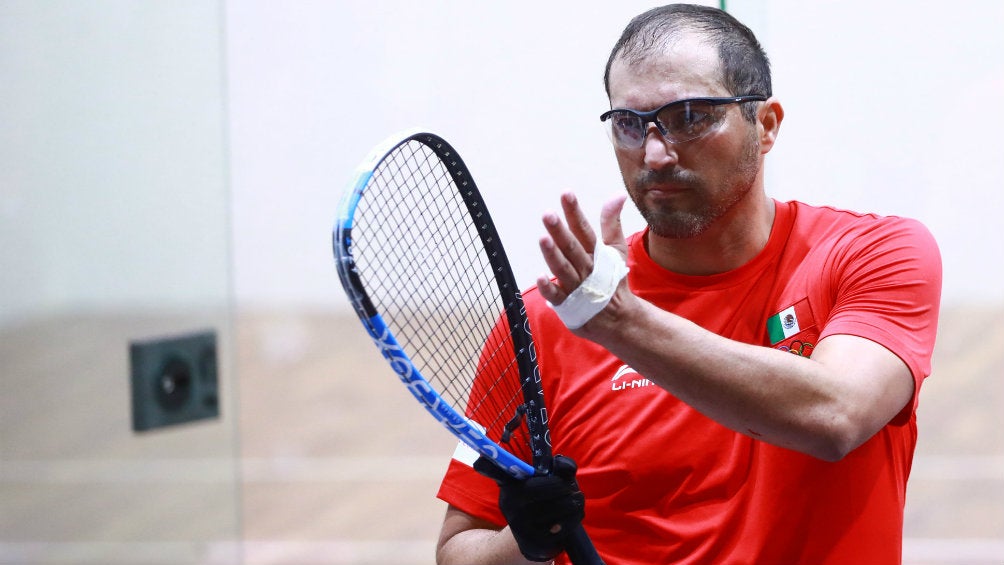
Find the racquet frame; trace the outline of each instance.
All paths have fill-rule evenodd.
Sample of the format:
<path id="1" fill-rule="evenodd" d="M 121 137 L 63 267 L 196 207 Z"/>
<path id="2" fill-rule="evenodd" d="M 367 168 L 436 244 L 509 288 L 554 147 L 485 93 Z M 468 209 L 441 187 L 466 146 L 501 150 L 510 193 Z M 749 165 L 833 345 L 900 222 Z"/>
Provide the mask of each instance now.
<path id="1" fill-rule="evenodd" d="M 358 317 L 383 356 L 416 399 L 445 427 L 460 440 L 517 479 L 550 472 L 551 453 L 546 411 L 533 342 L 522 299 L 496 229 L 485 204 L 465 164 L 451 145 L 436 134 L 421 132 L 406 132 L 392 136 L 376 147 L 356 170 L 352 183 L 341 201 L 333 235 L 333 248 L 342 285 Z M 495 442 L 440 396 L 402 348 L 369 298 L 358 273 L 352 253 L 352 229 L 355 210 L 376 170 L 388 155 L 399 147 L 415 140 L 431 149 L 448 169 L 474 223 L 492 269 L 503 303 L 520 375 L 530 447 L 533 455 L 533 466 L 520 459 Z"/>
<path id="2" fill-rule="evenodd" d="M 435 134 L 414 131 L 392 136 L 376 147 L 356 170 L 352 183 L 340 202 L 332 240 L 334 254 L 341 283 L 358 317 L 383 356 L 411 393 L 443 426 L 465 444 L 517 479 L 550 474 L 553 460 L 540 374 L 530 328 L 523 301 L 496 229 L 485 204 L 465 164 L 451 145 Z M 488 437 L 483 431 L 455 409 L 438 393 L 405 352 L 368 296 L 356 266 L 352 251 L 352 233 L 355 211 L 377 169 L 399 146 L 417 141 L 432 150 L 448 170 L 473 222 L 492 270 L 504 307 L 506 320 L 516 360 L 524 402 L 504 428 L 509 432 L 525 419 L 532 464 L 522 460 Z M 603 565 L 602 561 L 581 524 L 571 532 L 565 550 L 574 565 Z"/>

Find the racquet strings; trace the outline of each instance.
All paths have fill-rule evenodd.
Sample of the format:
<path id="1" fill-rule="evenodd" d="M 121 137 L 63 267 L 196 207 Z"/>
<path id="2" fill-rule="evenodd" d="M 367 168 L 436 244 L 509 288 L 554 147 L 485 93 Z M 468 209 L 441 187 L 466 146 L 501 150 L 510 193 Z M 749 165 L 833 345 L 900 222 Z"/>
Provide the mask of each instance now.
<path id="1" fill-rule="evenodd" d="M 487 436 L 527 462 L 532 464 L 525 422 L 516 417 L 523 400 L 520 375 L 504 312 L 506 307 L 476 225 L 448 168 L 432 149 L 413 139 L 394 149 L 376 168 L 358 204 L 353 221 L 351 250 L 358 273 L 371 301 L 408 356 L 431 385 L 452 407 L 486 428 Z M 507 424 L 512 432 L 509 441 L 501 440 Z"/>

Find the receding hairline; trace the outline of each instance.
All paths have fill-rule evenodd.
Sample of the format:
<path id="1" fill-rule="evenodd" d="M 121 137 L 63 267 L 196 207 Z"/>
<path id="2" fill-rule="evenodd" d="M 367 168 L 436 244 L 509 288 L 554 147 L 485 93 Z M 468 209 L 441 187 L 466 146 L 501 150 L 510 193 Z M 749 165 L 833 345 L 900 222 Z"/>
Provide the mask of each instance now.
<path id="1" fill-rule="evenodd" d="M 693 22 L 678 20 L 676 21 L 665 21 L 650 25 L 636 33 L 632 39 L 620 46 L 610 60 L 625 59 L 629 63 L 641 63 L 655 53 L 664 52 L 688 36 L 707 37 L 708 33 L 700 28 Z"/>
<path id="2" fill-rule="evenodd" d="M 665 54 L 674 46 L 686 38 L 695 37 L 703 44 L 713 51 L 718 62 L 719 80 L 721 82 L 723 70 L 717 46 L 711 37 L 711 33 L 696 22 L 681 18 L 676 20 L 665 20 L 658 22 L 652 22 L 637 31 L 630 40 L 618 46 L 608 59 L 604 75 L 604 82 L 608 96 L 610 71 L 616 61 L 621 61 L 630 68 L 635 68 L 652 59 L 655 55 Z"/>
<path id="3" fill-rule="evenodd" d="M 628 69 L 635 70 L 661 56 L 667 56 L 671 50 L 685 40 L 693 38 L 700 45 L 708 49 L 709 57 L 714 61 L 717 75 L 714 80 L 720 85 L 725 86 L 724 66 L 720 56 L 717 44 L 711 39 L 710 34 L 689 22 L 672 22 L 674 23 L 654 27 L 675 28 L 656 33 L 660 30 L 652 29 L 646 41 L 633 41 L 625 45 L 610 57 L 606 68 L 604 83 L 609 97 L 610 91 L 610 77 L 613 66 L 619 62 L 625 65 Z"/>
<path id="4" fill-rule="evenodd" d="M 719 66 L 717 81 L 731 93 L 736 95 L 753 93 L 767 96 L 771 96 L 770 62 L 760 43 L 750 28 L 725 11 L 713 7 L 690 4 L 670 4 L 651 9 L 636 16 L 627 24 L 608 56 L 604 73 L 604 86 L 609 96 L 609 70 L 615 60 L 621 60 L 629 66 L 665 50 L 681 37 L 692 33 L 705 40 L 717 51 Z"/>

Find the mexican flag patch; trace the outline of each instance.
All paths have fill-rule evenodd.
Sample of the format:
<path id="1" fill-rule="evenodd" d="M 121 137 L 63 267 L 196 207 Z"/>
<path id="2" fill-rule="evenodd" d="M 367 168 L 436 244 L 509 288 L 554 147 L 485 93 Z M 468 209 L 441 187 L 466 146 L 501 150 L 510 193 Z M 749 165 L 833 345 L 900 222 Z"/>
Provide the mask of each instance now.
<path id="1" fill-rule="evenodd" d="M 772 316 L 767 321 L 767 329 L 771 345 L 775 345 L 780 342 L 799 333 L 803 330 L 812 327 L 814 323 L 807 298 L 803 299 Z"/>

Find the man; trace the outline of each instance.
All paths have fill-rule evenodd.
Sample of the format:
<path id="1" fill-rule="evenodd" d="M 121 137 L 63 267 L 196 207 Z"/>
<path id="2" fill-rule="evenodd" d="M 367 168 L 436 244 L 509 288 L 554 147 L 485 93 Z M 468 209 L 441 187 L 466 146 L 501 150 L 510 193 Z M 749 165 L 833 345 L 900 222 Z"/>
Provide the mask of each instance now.
<path id="1" fill-rule="evenodd" d="M 648 223 L 646 230 L 625 239 L 619 220 L 623 196 L 603 207 L 597 235 L 571 193 L 561 196 L 564 219 L 547 213 L 540 248 L 554 278 L 543 278 L 524 297 L 537 345 L 555 452 L 567 456 L 566 472 L 545 485 L 547 504 L 537 504 L 523 482 L 497 478 L 502 489 L 461 462 L 452 461 L 438 496 L 450 503 L 439 540 L 439 564 L 527 563 L 526 558 L 567 560 L 560 551 L 581 516 L 574 505 L 580 487 L 586 499 L 583 526 L 608 564 L 887 564 L 900 562 L 905 488 L 916 441 L 915 411 L 920 385 L 930 371 L 941 286 L 941 261 L 934 240 L 919 222 L 771 200 L 764 188 L 763 161 L 775 142 L 785 112 L 771 91 L 768 60 L 751 32 L 726 13 L 710 8 L 674 4 L 644 13 L 631 22 L 610 55 L 605 81 L 612 111 L 605 114 L 627 192 Z"/>

